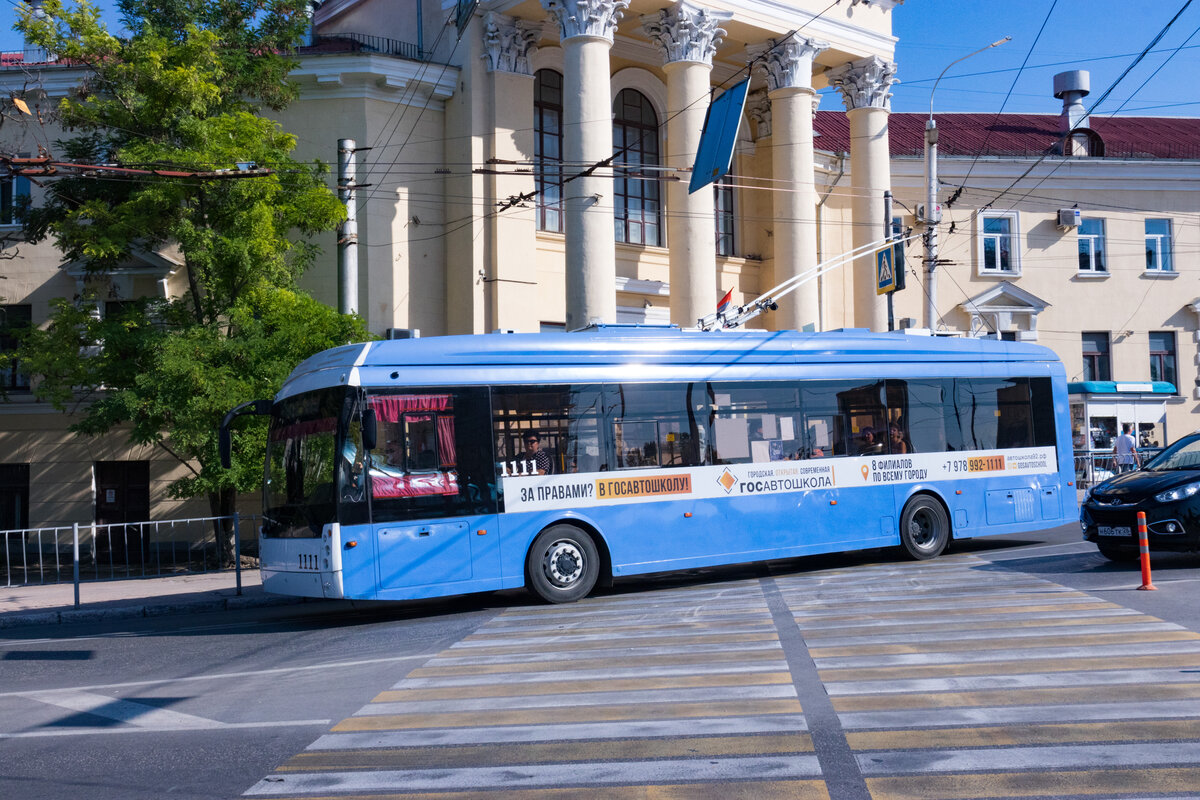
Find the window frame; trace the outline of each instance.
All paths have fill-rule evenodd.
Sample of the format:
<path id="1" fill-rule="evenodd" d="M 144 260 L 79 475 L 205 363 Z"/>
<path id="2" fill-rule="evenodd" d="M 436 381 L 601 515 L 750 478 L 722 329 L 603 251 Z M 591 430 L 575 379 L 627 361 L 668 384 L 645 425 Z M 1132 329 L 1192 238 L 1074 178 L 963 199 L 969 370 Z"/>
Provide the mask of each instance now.
<path id="1" fill-rule="evenodd" d="M 1019 212 L 1015 211 L 999 211 L 997 212 L 982 212 L 978 219 L 978 271 L 980 275 L 1020 276 L 1021 272 Z M 988 242 L 993 239 L 996 241 L 997 263 L 1002 262 L 1003 242 L 1008 241 L 1008 259 L 1011 265 L 1008 269 L 998 266 L 988 267 Z M 988 220 L 1007 220 L 1011 228 L 1007 233 L 999 232 L 988 232 L 986 228 Z"/>
<path id="2" fill-rule="evenodd" d="M 733 257 L 736 253 L 736 221 L 735 208 L 736 198 L 733 183 L 733 174 L 727 172 L 720 180 L 714 183 L 714 205 L 716 240 L 716 255 L 720 257 Z"/>
<path id="3" fill-rule="evenodd" d="M 663 194 L 656 169 L 648 177 L 641 167 L 659 167 L 662 162 L 662 148 L 660 140 L 662 128 L 658 113 L 648 96 L 634 88 L 624 88 L 618 92 L 612 104 L 613 148 L 614 154 L 622 150 L 620 157 L 614 159 L 614 241 L 626 244 L 659 247 L 664 246 L 663 225 Z M 639 106 L 641 113 L 637 120 L 622 116 L 628 105 L 627 95 L 636 95 L 640 100 Z M 620 143 L 628 140 L 630 136 L 636 136 L 639 146 L 624 150 Z M 654 229 L 654 240 L 649 240 L 645 233 L 648 226 Z M 652 125 L 643 119 L 647 111 L 653 119 Z M 630 212 L 632 205 L 637 207 L 636 219 Z M 638 189 L 637 193 L 629 191 L 631 186 Z"/>
<path id="4" fill-rule="evenodd" d="M 1090 217 L 1084 217 L 1077 231 L 1077 248 L 1079 260 L 1078 272 L 1083 275 L 1108 275 L 1108 270 L 1105 262 L 1106 252 L 1106 222 L 1104 218 Z M 1085 233 L 1085 227 L 1091 224 L 1098 225 L 1099 231 L 1095 233 Z M 1087 249 L 1086 257 L 1088 266 L 1084 266 L 1085 253 L 1084 249 L 1086 243 Z"/>
<path id="5" fill-rule="evenodd" d="M 1149 331 L 1149 374 L 1152 381 L 1164 381 L 1172 384 L 1175 389 L 1175 394 L 1179 394 L 1179 369 L 1177 339 L 1175 331 Z M 1156 337 L 1164 337 L 1159 341 L 1164 341 L 1168 346 L 1164 349 L 1155 349 Z M 1158 376 L 1154 377 L 1157 369 Z"/>
<path id="6" fill-rule="evenodd" d="M 536 71 L 534 75 L 534 165 L 536 196 L 536 229 L 543 232 L 560 233 L 564 232 L 562 195 L 563 111 L 562 99 L 563 83 L 562 73 L 554 69 L 544 68 Z M 559 100 L 557 105 L 544 99 L 542 92 L 545 78 L 551 75 L 557 76 Z M 557 124 L 555 132 L 547 132 L 545 128 L 545 115 L 557 114 Z M 554 142 L 558 156 L 546 156 L 546 144 Z M 546 191 L 549 186 L 556 189 L 556 199 L 547 202 Z M 547 165 L 553 165 L 548 171 Z"/>
<path id="7" fill-rule="evenodd" d="M 14 352 L 18 344 L 19 332 L 32 327 L 32 304 L 0 304 L 0 352 Z M 20 362 L 14 357 L 9 365 L 0 368 L 0 392 L 24 394 L 31 392 L 30 377 L 21 371 Z M 14 316 L 18 318 L 14 322 L 9 318 Z"/>
<path id="8" fill-rule="evenodd" d="M 20 199 L 31 195 L 31 182 L 28 177 L 16 176 L 8 180 L 0 181 L 0 227 L 11 227 L 21 225 L 20 221 L 15 218 Z"/>
<path id="9" fill-rule="evenodd" d="M 1111 346 L 1111 334 L 1107 331 L 1083 331 L 1081 336 L 1082 376 L 1084 381 L 1112 381 Z M 1086 348 L 1090 337 L 1102 337 L 1103 348 L 1090 353 Z M 1102 341 L 1098 338 L 1091 341 Z"/>
<path id="10" fill-rule="evenodd" d="M 1146 271 L 1161 274 L 1167 274 L 1174 273 L 1173 254 L 1173 227 L 1171 218 L 1145 218 L 1144 225 L 1147 258 Z M 1151 233 L 1149 227 L 1151 223 L 1163 223 L 1166 229 L 1164 233 Z"/>

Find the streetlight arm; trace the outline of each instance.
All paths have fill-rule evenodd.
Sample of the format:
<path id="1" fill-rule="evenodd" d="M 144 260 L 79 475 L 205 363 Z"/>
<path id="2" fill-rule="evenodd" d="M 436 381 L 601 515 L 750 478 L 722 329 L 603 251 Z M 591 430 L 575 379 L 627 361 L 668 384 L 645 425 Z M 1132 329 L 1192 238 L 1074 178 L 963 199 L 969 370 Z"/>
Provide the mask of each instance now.
<path id="1" fill-rule="evenodd" d="M 931 91 L 930 102 L 930 110 L 929 119 L 933 120 L 933 97 L 939 82 L 949 69 L 958 63 L 991 48 L 996 47 L 1011 40 L 1012 36 L 1005 36 L 1005 37 L 960 58 L 950 63 L 939 75 Z"/>

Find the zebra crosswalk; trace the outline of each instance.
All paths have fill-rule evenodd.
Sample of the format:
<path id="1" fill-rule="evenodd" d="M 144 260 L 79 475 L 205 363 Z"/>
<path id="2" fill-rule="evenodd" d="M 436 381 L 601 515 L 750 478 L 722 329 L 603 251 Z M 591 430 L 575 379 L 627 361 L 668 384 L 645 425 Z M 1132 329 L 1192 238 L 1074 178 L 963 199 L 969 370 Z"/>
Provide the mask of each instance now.
<path id="1" fill-rule="evenodd" d="M 512 608 L 414 670 L 247 791 L 246 796 L 282 798 L 436 797 L 445 800 L 499 796 L 649 798 L 927 798 L 1185 796 L 1200 794 L 1200 634 L 1042 579 L 993 567 L 975 556 L 959 554 L 930 562 L 882 564 L 595 598 L 571 606 Z"/>

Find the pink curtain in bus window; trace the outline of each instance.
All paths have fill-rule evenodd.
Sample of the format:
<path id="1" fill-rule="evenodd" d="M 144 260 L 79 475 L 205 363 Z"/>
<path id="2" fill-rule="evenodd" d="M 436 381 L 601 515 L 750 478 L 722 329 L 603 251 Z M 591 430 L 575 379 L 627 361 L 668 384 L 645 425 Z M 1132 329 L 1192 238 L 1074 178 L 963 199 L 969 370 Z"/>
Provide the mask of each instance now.
<path id="1" fill-rule="evenodd" d="M 394 423 L 399 421 L 402 415 L 407 412 L 421 412 L 446 411 L 452 409 L 452 397 L 448 394 L 415 395 L 407 394 L 391 395 L 374 396 L 370 398 L 371 407 L 375 410 L 377 418 L 381 421 Z"/>
<path id="2" fill-rule="evenodd" d="M 438 446 L 439 462 L 443 468 L 452 468 L 456 466 L 455 430 L 453 417 L 449 415 L 439 415 L 437 420 Z"/>

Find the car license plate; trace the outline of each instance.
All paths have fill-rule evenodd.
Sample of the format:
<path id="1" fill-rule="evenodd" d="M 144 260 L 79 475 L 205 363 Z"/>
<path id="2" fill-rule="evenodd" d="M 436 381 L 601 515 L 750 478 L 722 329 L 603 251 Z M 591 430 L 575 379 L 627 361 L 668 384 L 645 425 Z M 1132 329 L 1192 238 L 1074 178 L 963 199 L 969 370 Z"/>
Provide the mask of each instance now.
<path id="1" fill-rule="evenodd" d="M 1104 537 L 1112 537 L 1116 536 L 1127 537 L 1131 536 L 1131 528 L 1120 526 L 1098 526 L 1098 535 Z"/>

